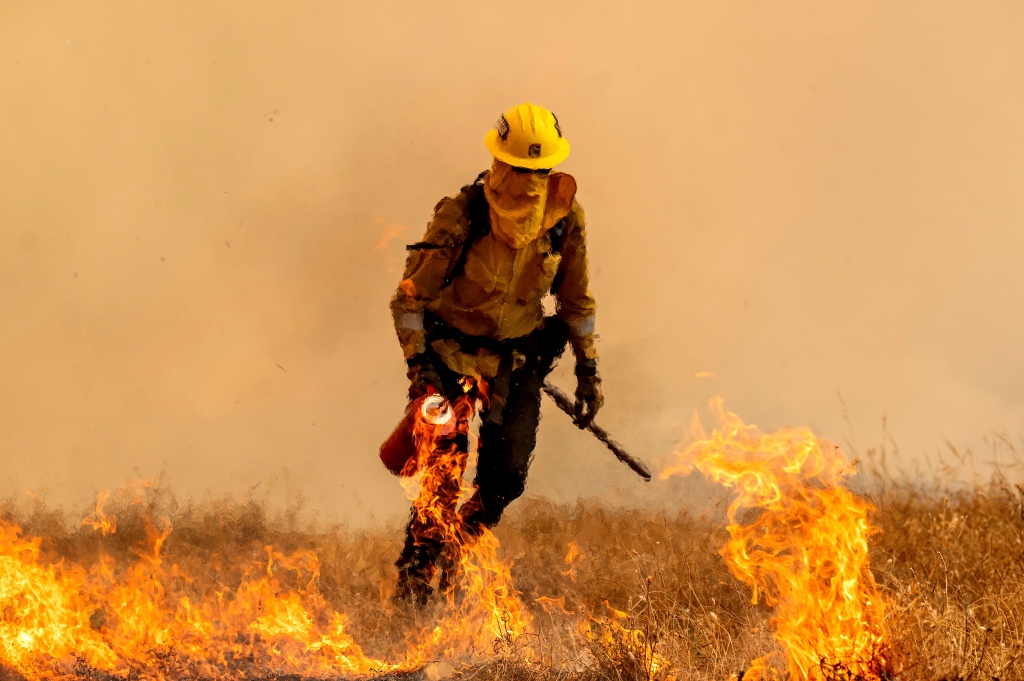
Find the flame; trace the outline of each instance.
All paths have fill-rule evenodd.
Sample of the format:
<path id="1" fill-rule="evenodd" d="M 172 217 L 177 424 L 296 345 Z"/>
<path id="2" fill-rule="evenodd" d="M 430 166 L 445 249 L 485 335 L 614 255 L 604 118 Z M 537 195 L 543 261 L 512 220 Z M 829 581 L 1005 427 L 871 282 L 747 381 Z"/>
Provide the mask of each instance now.
<path id="1" fill-rule="evenodd" d="M 633 673 L 628 675 L 640 678 L 653 679 L 657 678 L 666 681 L 673 681 L 675 677 L 668 673 L 672 666 L 662 655 L 655 651 L 655 646 L 649 633 L 635 625 L 629 613 L 616 609 L 605 600 L 604 604 L 609 616 L 592 616 L 584 629 L 585 636 L 596 648 L 601 656 L 611 663 L 616 670 L 626 670 Z"/>
<path id="2" fill-rule="evenodd" d="M 560 572 L 561 575 L 567 577 L 573 582 L 577 582 L 577 575 L 576 571 L 577 563 L 582 554 L 577 543 L 574 539 L 569 545 L 567 553 L 563 560 L 568 566 L 565 571 Z"/>
<path id="3" fill-rule="evenodd" d="M 577 542 L 574 539 L 568 546 L 568 551 L 563 560 L 568 565 L 574 565 L 582 555 Z"/>
<path id="4" fill-rule="evenodd" d="M 23 538 L 19 527 L 0 522 L 0 662 L 30 679 L 69 678 L 83 668 L 121 675 L 143 668 L 151 678 L 251 676 L 257 670 L 320 676 L 341 670 L 360 673 L 401 668 L 368 658 L 345 631 L 345 615 L 330 611 L 315 585 L 320 563 L 311 551 L 285 555 L 267 548 L 268 560 L 261 573 L 254 565 L 246 570 L 237 589 L 210 594 L 195 592 L 188 577 L 176 565 L 166 566 L 159 551 L 172 530 L 168 521 L 159 526 L 146 517 L 147 551 L 139 552 L 137 561 L 121 569 L 106 555 L 89 570 L 73 565 L 40 565 L 40 538 Z M 301 586 L 292 589 L 275 574 L 292 573 Z"/>
<path id="5" fill-rule="evenodd" d="M 669 673 L 672 667 L 671 663 L 655 649 L 654 637 L 636 624 L 633 617 L 627 612 L 614 608 L 606 599 L 603 603 L 607 615 L 589 614 L 586 620 L 576 625 L 585 640 L 591 644 L 591 651 L 598 659 L 598 663 L 610 663 L 617 677 L 631 677 L 662 681 L 675 681 L 675 676 Z M 569 543 L 569 550 L 563 561 L 573 567 L 561 574 L 576 583 L 575 567 L 583 556 L 576 540 Z M 574 615 L 565 606 L 564 598 L 554 599 L 541 597 L 535 600 L 550 614 Z"/>
<path id="6" fill-rule="evenodd" d="M 109 516 L 104 513 L 103 507 L 110 495 L 110 491 L 105 489 L 98 492 L 94 512 L 82 520 L 81 526 L 90 526 L 95 530 L 100 532 L 103 537 L 116 532 L 116 517 Z"/>
<path id="7" fill-rule="evenodd" d="M 373 222 L 380 234 L 379 238 L 367 251 L 368 256 L 378 252 L 383 252 L 386 272 L 396 272 L 401 270 L 401 264 L 404 260 L 400 253 L 391 248 L 392 242 L 403 237 L 411 231 L 409 227 L 398 223 L 390 223 L 377 216 Z"/>
<path id="8" fill-rule="evenodd" d="M 512 586 L 510 566 L 498 557 L 499 542 L 487 528 L 466 528 L 458 505 L 470 498 L 473 488 L 462 479 L 469 464 L 468 447 L 456 447 L 456 439 L 469 437 L 469 426 L 478 399 L 483 399 L 482 385 L 468 378 L 463 384 L 464 393 L 451 404 L 454 420 L 444 417 L 418 420 L 414 431 L 419 475 L 402 481 L 413 503 L 413 532 L 418 542 L 438 542 L 446 548 L 439 565 L 445 572 L 438 576 L 438 588 L 443 591 L 449 606 L 448 613 L 419 652 L 421 661 L 438 654 L 448 659 L 470 656 L 472 651 L 493 647 L 496 641 L 506 646 L 513 646 L 529 628 L 531 619 Z M 467 632 L 479 632 L 468 637 Z"/>
<path id="9" fill-rule="evenodd" d="M 145 540 L 127 564 L 104 553 L 91 565 L 45 564 L 41 538 L 25 537 L 17 525 L 0 520 L 0 668 L 14 669 L 28 680 L 69 679 L 98 674 L 129 678 L 143 670 L 146 678 L 261 678 L 285 674 L 316 678 L 368 675 L 421 668 L 437 660 L 472 660 L 516 646 L 532 621 L 512 585 L 509 565 L 500 558 L 498 541 L 486 528 L 470 537 L 463 526 L 457 504 L 472 492 L 462 481 L 469 456 L 440 435 L 467 434 L 476 392 L 469 386 L 447 417 L 419 426 L 415 438 L 425 470 L 415 481 L 415 512 L 430 537 L 453 547 L 447 558 L 454 576 L 444 593 L 448 607 L 436 625 L 408 635 L 408 648 L 401 658 L 390 663 L 367 655 L 347 630 L 347 615 L 332 609 L 318 587 L 320 564 L 313 551 L 281 552 L 267 545 L 265 561 L 244 565 L 217 564 L 210 567 L 221 576 L 215 583 L 194 578 L 178 565 L 166 562 L 161 552 L 172 531 L 170 520 L 152 518 L 138 485 L 118 489 L 118 498 L 142 509 Z M 117 531 L 117 518 L 106 510 L 112 494 L 106 491 L 98 493 L 94 510 L 81 524 L 107 537 Z M 529 649 L 520 646 L 521 659 L 529 659 Z"/>
<path id="10" fill-rule="evenodd" d="M 713 481 L 735 491 L 728 509 L 730 541 L 720 551 L 732 575 L 752 588 L 752 603 L 762 598 L 774 609 L 773 635 L 785 652 L 790 679 L 857 678 L 868 680 L 886 678 L 884 614 L 887 606 L 869 568 L 868 539 L 879 531 L 867 519 L 874 506 L 845 489 L 842 482 L 855 472 L 854 466 L 837 446 L 817 438 L 807 429 L 784 429 L 768 435 L 724 409 L 720 398 L 711 402 L 721 426 L 708 436 L 695 420 L 696 441 L 679 453 L 677 462 L 661 474 L 661 478 L 688 473 L 694 467 Z M 771 673 L 763 658 L 754 662 L 744 679 L 767 678 Z"/>
<path id="11" fill-rule="evenodd" d="M 567 608 L 564 596 L 554 598 L 545 596 L 541 596 L 534 599 L 534 602 L 541 606 L 548 614 L 559 614 L 572 617 L 575 613 Z"/>
<path id="12" fill-rule="evenodd" d="M 420 669 L 425 678 L 443 674 L 442 664 L 474 663 L 499 653 L 525 664 L 549 664 L 551 653 L 536 645 L 532 617 L 513 586 L 510 562 L 501 558 L 498 540 L 488 529 L 468 527 L 464 521 L 474 488 L 463 480 L 472 463 L 466 442 L 477 405 L 486 398 L 481 385 L 467 380 L 465 393 L 447 405 L 436 400 L 414 429 L 419 474 L 404 481 L 413 504 L 416 539 L 446 546 L 433 581 L 438 597 L 428 626 L 413 617 L 405 634 L 406 646 L 383 660 L 364 651 L 349 630 L 347 614 L 335 610 L 320 589 L 320 561 L 312 550 L 282 551 L 269 545 L 247 565 L 224 555 L 210 558 L 216 580 L 202 579 L 166 558 L 163 550 L 173 531 L 169 520 L 151 517 L 141 483 L 119 489 L 115 499 L 141 508 L 143 535 L 129 560 L 116 560 L 102 551 L 92 563 L 47 560 L 47 543 L 0 520 L 0 671 L 14 669 L 29 681 L 90 678 L 247 679 L 286 675 L 319 678 L 361 677 Z M 722 425 L 708 436 L 696 421 L 696 440 L 661 477 L 687 473 L 694 468 L 735 492 L 729 508 L 729 543 L 720 551 L 731 573 L 775 610 L 772 626 L 792 679 L 816 680 L 847 678 L 879 681 L 887 676 L 885 604 L 868 566 L 868 539 L 876 532 L 867 519 L 872 507 L 842 486 L 855 469 L 840 450 L 804 429 L 789 429 L 766 435 L 723 409 L 719 400 L 713 404 Z M 665 656 L 657 623 L 631 603 L 626 612 L 606 603 L 598 616 L 584 603 L 536 595 L 530 603 L 586 645 L 577 663 L 604 665 L 630 677 L 671 681 L 679 666 Z M 112 494 L 103 490 L 81 526 L 103 537 L 125 532 L 110 509 Z M 574 583 L 583 554 L 574 540 L 566 548 L 563 577 Z M 751 663 L 744 680 L 776 678 L 777 673 L 764 657 Z"/>
<path id="13" fill-rule="evenodd" d="M 404 235 L 410 231 L 410 227 L 397 223 L 389 223 L 377 216 L 374 221 L 375 225 L 380 232 L 380 236 L 376 242 L 370 247 L 369 252 L 386 249 L 392 241 Z"/>

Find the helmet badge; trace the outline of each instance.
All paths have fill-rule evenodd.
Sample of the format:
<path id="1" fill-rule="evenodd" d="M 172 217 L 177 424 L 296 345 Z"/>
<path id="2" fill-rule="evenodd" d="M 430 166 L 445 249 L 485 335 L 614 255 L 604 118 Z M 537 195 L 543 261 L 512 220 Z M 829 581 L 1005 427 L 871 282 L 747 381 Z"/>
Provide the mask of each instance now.
<path id="1" fill-rule="evenodd" d="M 495 125 L 497 131 L 499 136 L 504 143 L 507 139 L 510 129 L 508 121 L 503 114 Z"/>
<path id="2" fill-rule="evenodd" d="M 539 158 L 541 155 L 541 144 L 530 144 L 528 150 L 528 154 L 530 158 Z"/>

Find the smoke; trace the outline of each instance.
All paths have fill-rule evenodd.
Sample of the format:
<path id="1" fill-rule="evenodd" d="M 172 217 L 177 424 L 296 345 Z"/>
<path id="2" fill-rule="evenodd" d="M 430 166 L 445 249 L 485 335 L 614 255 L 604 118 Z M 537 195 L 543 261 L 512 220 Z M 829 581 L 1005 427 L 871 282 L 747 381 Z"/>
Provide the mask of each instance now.
<path id="1" fill-rule="evenodd" d="M 1018 359 L 1022 330 L 1024 149 L 1021 34 L 1024 12 L 1013 3 L 791 4 L 563 3 L 537 11 L 475 3 L 111 3 L 71 7 L 7 3 L 0 12 L 0 131 L 0 358 L 0 432 L 4 435 L 0 489 L 46 491 L 52 501 L 84 508 L 93 492 L 132 476 L 157 477 L 184 494 L 304 495 L 309 507 L 356 522 L 392 516 L 406 508 L 403 492 L 376 460 L 376 448 L 403 408 L 404 371 L 387 309 L 407 241 L 417 238 L 438 198 L 455 192 L 490 163 L 481 137 L 502 109 L 527 98 L 555 110 L 574 149 L 564 169 L 576 175 L 587 216 L 608 405 L 600 421 L 637 455 L 657 461 L 683 433 L 693 408 L 720 392 L 730 408 L 764 427 L 803 423 L 860 451 L 881 441 L 882 417 L 913 467 L 948 441 L 984 453 L 989 432 L 1024 433 L 1024 372 Z M 528 492 L 563 499 L 585 494 L 640 499 L 651 492 L 548 405 Z"/>

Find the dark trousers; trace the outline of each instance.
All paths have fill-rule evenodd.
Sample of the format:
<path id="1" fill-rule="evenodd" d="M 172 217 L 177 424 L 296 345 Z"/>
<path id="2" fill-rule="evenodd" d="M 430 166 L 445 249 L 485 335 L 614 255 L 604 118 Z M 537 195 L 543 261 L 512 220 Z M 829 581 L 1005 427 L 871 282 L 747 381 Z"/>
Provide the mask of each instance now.
<path id="1" fill-rule="evenodd" d="M 460 510 L 463 539 L 470 539 L 479 532 L 481 527 L 493 527 L 499 520 L 506 507 L 524 492 L 527 475 L 535 447 L 540 415 L 542 384 L 563 351 L 568 339 L 568 326 L 558 318 L 548 317 L 540 328 L 532 333 L 514 348 L 525 357 L 524 365 L 507 376 L 507 391 L 499 418 L 490 412 L 501 404 L 499 400 L 492 400 L 492 406 L 482 410 L 474 494 Z M 400 589 L 403 579 L 429 584 L 434 574 L 434 565 L 447 547 L 435 539 L 439 534 L 424 526 L 414 512 L 408 527 L 404 550 L 396 565 L 400 571 Z M 464 391 L 458 381 L 463 377 L 448 368 L 438 356 L 432 358 L 450 399 L 454 399 Z M 453 446 L 468 449 L 468 438 L 457 438 Z"/>

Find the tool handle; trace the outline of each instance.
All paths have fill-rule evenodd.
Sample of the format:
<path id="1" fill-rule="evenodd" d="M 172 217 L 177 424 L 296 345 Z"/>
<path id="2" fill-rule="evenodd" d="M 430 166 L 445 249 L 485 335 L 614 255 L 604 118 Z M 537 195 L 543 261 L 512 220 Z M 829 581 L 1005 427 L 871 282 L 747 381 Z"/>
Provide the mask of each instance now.
<path id="1" fill-rule="evenodd" d="M 614 455 L 647 482 L 651 480 L 652 474 L 644 462 L 632 456 L 601 427 L 592 422 L 585 428 L 590 432 L 600 441 L 608 447 Z M 548 381 L 544 381 L 543 388 L 544 392 L 549 395 L 560 409 L 567 414 L 575 418 L 575 405 L 573 400 L 557 387 Z"/>

